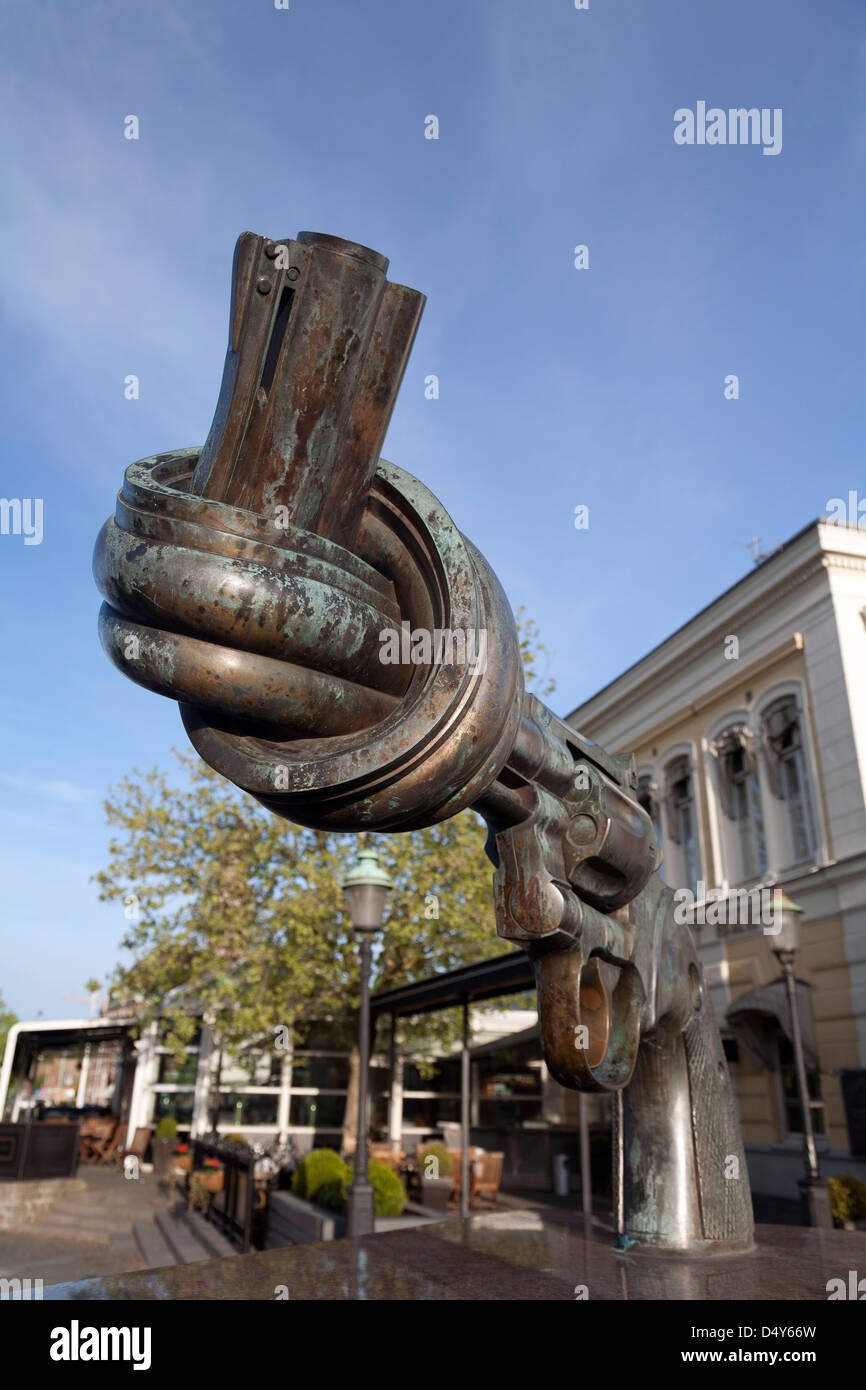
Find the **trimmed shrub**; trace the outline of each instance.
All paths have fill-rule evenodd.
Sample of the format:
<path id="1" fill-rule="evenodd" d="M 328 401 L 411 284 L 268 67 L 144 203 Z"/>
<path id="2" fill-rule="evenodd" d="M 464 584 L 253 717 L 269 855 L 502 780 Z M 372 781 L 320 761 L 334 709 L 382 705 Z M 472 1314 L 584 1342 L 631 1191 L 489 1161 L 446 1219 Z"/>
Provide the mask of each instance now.
<path id="1" fill-rule="evenodd" d="M 381 1217 L 395 1217 L 402 1213 L 405 1203 L 405 1194 L 402 1183 L 397 1173 L 386 1164 L 371 1160 L 368 1169 L 368 1177 L 374 1189 L 374 1203 L 375 1215 Z"/>
<path id="2" fill-rule="evenodd" d="M 315 1198 L 316 1204 L 331 1212 L 338 1214 L 344 1214 L 346 1205 L 346 1191 L 349 1180 L 341 1179 L 322 1183 L 317 1190 Z"/>
<path id="3" fill-rule="evenodd" d="M 336 1151 L 329 1149 L 315 1149 L 304 1156 L 294 1174 L 292 1180 L 292 1189 L 297 1196 L 313 1201 L 317 1200 L 316 1192 L 325 1184 L 348 1182 L 351 1172 Z"/>
<path id="4" fill-rule="evenodd" d="M 405 1193 L 399 1177 L 389 1166 L 372 1160 L 368 1166 L 368 1177 L 374 1191 L 374 1212 L 377 1217 L 392 1217 L 401 1215 L 405 1204 Z M 347 1189 L 353 1179 L 354 1171 L 344 1164 L 343 1177 L 330 1179 L 319 1184 L 314 1196 L 310 1197 L 317 1205 L 337 1214 L 345 1214 Z"/>
<path id="5" fill-rule="evenodd" d="M 177 1136 L 177 1121 L 171 1116 L 163 1116 L 159 1121 L 157 1125 L 154 1137 L 158 1140 L 175 1140 Z"/>
<path id="6" fill-rule="evenodd" d="M 828 1181 L 832 1214 L 838 1221 L 854 1221 L 866 1219 L 866 1183 L 852 1175 L 846 1174 L 830 1177 Z"/>
<path id="7" fill-rule="evenodd" d="M 444 1178 L 451 1176 L 453 1164 L 452 1156 L 443 1143 L 434 1142 L 423 1146 L 418 1150 L 417 1157 L 421 1176 L 428 1176 L 427 1169 L 427 1159 L 431 1157 L 436 1158 L 438 1169 L 429 1175 Z"/>

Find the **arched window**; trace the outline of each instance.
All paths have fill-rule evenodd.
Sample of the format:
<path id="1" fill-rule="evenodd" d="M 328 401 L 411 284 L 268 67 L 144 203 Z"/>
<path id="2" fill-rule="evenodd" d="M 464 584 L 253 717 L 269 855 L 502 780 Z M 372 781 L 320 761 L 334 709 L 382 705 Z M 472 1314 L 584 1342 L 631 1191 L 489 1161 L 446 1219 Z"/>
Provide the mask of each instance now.
<path id="1" fill-rule="evenodd" d="M 788 694 L 775 699 L 760 711 L 761 738 L 770 790 L 779 807 L 782 833 L 783 868 L 813 860 L 816 853 L 816 831 L 809 786 L 801 712 L 795 694 Z"/>
<path id="2" fill-rule="evenodd" d="M 723 830 L 727 848 L 726 861 L 729 879 L 734 882 L 746 882 L 760 877 L 767 872 L 768 863 L 759 778 L 753 740 L 744 720 L 728 725 L 709 745 L 716 765 L 716 783 L 724 821 Z"/>
<path id="3" fill-rule="evenodd" d="M 694 782 L 691 759 L 686 753 L 673 757 L 666 765 L 664 771 L 664 825 L 668 870 L 666 881 L 673 887 L 696 888 L 699 869 L 698 824 Z"/>

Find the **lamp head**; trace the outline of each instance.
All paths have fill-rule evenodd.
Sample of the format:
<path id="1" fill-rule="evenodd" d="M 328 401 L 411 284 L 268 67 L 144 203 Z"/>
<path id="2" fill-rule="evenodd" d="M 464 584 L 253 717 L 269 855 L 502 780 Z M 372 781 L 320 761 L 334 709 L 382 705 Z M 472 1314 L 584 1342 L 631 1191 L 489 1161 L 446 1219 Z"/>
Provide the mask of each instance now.
<path id="1" fill-rule="evenodd" d="M 376 931 L 381 927 L 388 892 L 393 888 L 392 880 L 379 863 L 375 849 L 364 846 L 360 849 L 357 862 L 348 873 L 342 886 L 347 899 L 354 928 L 359 931 Z"/>
<path id="2" fill-rule="evenodd" d="M 781 959 L 785 957 L 791 958 L 800 949 L 801 939 L 801 919 L 804 909 L 793 901 L 785 894 L 774 893 L 775 911 L 780 917 L 780 930 L 772 937 L 771 950 Z"/>

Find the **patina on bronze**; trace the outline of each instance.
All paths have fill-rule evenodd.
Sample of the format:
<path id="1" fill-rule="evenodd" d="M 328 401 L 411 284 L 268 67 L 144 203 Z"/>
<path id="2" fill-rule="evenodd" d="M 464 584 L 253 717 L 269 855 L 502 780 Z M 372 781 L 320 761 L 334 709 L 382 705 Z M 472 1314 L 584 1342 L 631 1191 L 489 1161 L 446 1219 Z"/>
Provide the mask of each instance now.
<path id="1" fill-rule="evenodd" d="M 93 568 L 103 597 L 99 632 L 108 655 L 132 680 L 177 700 L 191 741 L 205 761 L 275 812 L 300 824 L 344 830 L 404 831 L 433 824 L 471 805 L 487 820 L 499 936 L 527 950 L 534 962 L 545 1059 L 552 1074 L 567 1088 L 620 1092 L 615 1159 L 621 1240 L 687 1252 L 749 1249 L 754 1235 L 747 1173 L 729 1074 L 690 931 L 674 921 L 672 892 L 659 880 L 653 824 L 637 801 L 633 759 L 609 754 L 558 719 L 524 684 L 514 617 L 492 569 L 421 482 L 378 457 L 422 309 L 423 295 L 386 281 L 387 260 L 364 246 L 309 232 L 280 242 L 245 233 L 235 249 L 229 347 L 214 421 L 204 446 L 154 456 L 128 467 L 116 510 L 97 540 Z M 381 633 L 405 630 L 470 634 L 486 660 L 405 659 L 383 662 Z"/>

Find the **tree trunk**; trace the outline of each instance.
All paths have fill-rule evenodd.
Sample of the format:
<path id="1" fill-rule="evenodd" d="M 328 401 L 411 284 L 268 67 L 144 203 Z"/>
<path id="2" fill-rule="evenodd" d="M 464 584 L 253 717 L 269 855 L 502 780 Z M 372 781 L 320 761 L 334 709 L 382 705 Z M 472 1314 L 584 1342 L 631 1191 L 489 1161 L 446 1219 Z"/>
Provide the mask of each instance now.
<path id="1" fill-rule="evenodd" d="M 354 1152 L 357 1136 L 358 1092 L 359 1088 L 360 1055 L 357 1043 L 354 1043 L 349 1056 L 349 1074 L 342 1134 L 342 1147 L 344 1152 Z"/>
<path id="2" fill-rule="evenodd" d="M 213 1093 L 214 1097 L 214 1102 L 212 1110 L 211 1130 L 216 1135 L 218 1131 L 220 1104 L 220 1090 L 223 1056 L 223 1050 L 221 1044 L 218 1051 L 217 1060 L 216 1074 Z"/>

